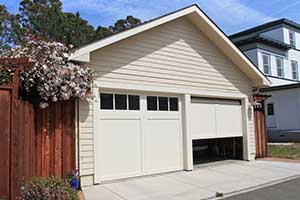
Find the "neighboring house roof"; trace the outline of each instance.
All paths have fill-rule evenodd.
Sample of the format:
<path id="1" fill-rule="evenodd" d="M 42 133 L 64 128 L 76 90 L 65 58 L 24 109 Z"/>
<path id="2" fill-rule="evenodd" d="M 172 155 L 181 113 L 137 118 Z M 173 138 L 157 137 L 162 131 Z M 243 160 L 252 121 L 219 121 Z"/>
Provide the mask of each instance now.
<path id="1" fill-rule="evenodd" d="M 274 91 L 283 90 L 296 88 L 300 88 L 300 83 L 294 83 L 292 84 L 282 85 L 270 87 L 268 88 L 263 88 L 258 91 L 262 92 L 267 92 Z"/>
<path id="2" fill-rule="evenodd" d="M 253 33 L 260 32 L 264 32 L 270 30 L 271 30 L 280 26 L 286 25 L 299 30 L 300 32 L 300 24 L 297 23 L 292 21 L 285 18 L 284 18 L 277 20 L 273 21 L 263 24 L 260 25 L 243 31 L 230 35 L 229 38 L 231 39 L 246 35 Z"/>
<path id="3" fill-rule="evenodd" d="M 256 35 L 251 37 L 239 40 L 235 42 L 236 41 L 232 41 L 238 46 L 240 46 L 253 43 L 255 42 L 262 43 L 268 45 L 285 50 L 291 49 L 292 47 L 291 45 L 283 42 L 266 36 L 260 35 Z"/>
<path id="4" fill-rule="evenodd" d="M 184 16 L 189 18 L 193 24 L 213 42 L 234 64 L 252 80 L 254 86 L 259 87 L 269 86 L 270 82 L 266 76 L 236 47 L 219 27 L 201 10 L 196 4 L 190 6 L 155 19 L 147 22 L 140 25 L 105 38 L 82 47 L 77 49 L 70 53 L 69 58 L 71 60 L 82 62 L 90 62 L 90 53 L 96 50 L 112 44 L 142 32 L 166 23 L 174 20 Z"/>

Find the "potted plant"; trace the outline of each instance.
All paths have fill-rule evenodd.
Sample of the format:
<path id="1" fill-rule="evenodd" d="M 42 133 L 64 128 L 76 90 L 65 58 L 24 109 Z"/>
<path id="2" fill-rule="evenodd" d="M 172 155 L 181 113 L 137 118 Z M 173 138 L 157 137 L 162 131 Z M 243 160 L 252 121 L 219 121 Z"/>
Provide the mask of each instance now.
<path id="1" fill-rule="evenodd" d="M 79 179 L 78 170 L 72 170 L 72 173 L 71 171 L 70 175 L 67 176 L 67 179 L 71 187 L 77 190 L 78 190 L 79 186 Z"/>

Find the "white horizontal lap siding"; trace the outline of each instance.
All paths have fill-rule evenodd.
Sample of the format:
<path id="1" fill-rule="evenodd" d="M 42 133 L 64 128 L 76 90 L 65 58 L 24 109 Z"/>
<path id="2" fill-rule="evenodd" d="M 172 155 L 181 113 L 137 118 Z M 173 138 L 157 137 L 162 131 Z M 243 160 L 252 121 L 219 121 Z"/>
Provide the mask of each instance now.
<path id="1" fill-rule="evenodd" d="M 252 109 L 251 114 L 249 120 L 249 133 L 250 147 L 249 152 L 250 150 L 250 160 L 255 159 L 256 150 L 255 133 L 254 116 L 254 112 L 252 108 L 251 111 Z"/>
<path id="2" fill-rule="evenodd" d="M 93 102 L 90 98 L 89 100 L 83 101 L 79 101 L 79 112 L 78 116 L 79 124 L 79 159 L 81 182 L 82 186 L 89 185 L 93 183 L 94 165 L 94 144 L 93 121 Z"/>
<path id="3" fill-rule="evenodd" d="M 126 39 L 99 50 L 92 52 L 91 61 L 88 65 L 94 68 L 98 76 L 94 83 L 100 86 L 104 82 L 110 82 L 132 84 L 138 83 L 147 86 L 155 85 L 165 87 L 182 88 L 186 88 L 187 92 L 189 88 L 234 93 L 249 94 L 251 87 L 249 79 L 211 43 L 209 39 L 205 36 L 186 18 L 182 18 L 168 23 Z"/>

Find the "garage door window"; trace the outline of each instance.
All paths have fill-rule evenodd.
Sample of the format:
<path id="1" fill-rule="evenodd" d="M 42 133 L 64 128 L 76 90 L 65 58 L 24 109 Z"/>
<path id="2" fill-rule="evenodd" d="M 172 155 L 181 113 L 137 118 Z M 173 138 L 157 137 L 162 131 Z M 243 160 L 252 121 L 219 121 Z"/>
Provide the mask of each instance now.
<path id="1" fill-rule="evenodd" d="M 147 110 L 152 111 L 178 111 L 178 98 L 172 97 L 161 97 L 151 96 L 147 96 Z"/>
<path id="2" fill-rule="evenodd" d="M 136 95 L 116 94 L 101 93 L 100 96 L 100 108 L 104 110 L 140 110 L 140 96 Z"/>
<path id="3" fill-rule="evenodd" d="M 157 97 L 155 96 L 147 96 L 147 110 L 154 111 L 158 110 L 157 109 Z"/>
<path id="4" fill-rule="evenodd" d="M 127 108 L 127 95 L 115 94 L 115 109 L 118 110 L 126 110 Z"/>
<path id="5" fill-rule="evenodd" d="M 113 109 L 113 94 L 101 93 L 100 96 L 100 105 L 101 109 Z"/>
<path id="6" fill-rule="evenodd" d="M 135 95 L 130 95 L 128 96 L 129 102 L 129 110 L 140 110 L 140 100 L 139 96 Z"/>
<path id="7" fill-rule="evenodd" d="M 169 99 L 170 103 L 170 111 L 178 111 L 178 98 L 171 98 Z"/>
<path id="8" fill-rule="evenodd" d="M 162 111 L 168 111 L 168 97 L 160 97 L 158 98 L 159 102 L 159 110 Z"/>

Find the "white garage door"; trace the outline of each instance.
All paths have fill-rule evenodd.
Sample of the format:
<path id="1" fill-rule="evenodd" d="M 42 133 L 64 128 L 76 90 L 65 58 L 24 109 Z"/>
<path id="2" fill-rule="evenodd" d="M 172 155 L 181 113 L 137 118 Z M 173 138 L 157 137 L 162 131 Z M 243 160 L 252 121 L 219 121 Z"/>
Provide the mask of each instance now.
<path id="1" fill-rule="evenodd" d="M 181 129 L 181 112 L 180 99 L 177 97 L 172 97 L 165 95 L 150 95 L 128 94 L 112 93 L 106 92 L 100 94 L 100 102 L 95 118 L 95 160 L 96 158 L 95 174 L 96 182 L 157 173 L 178 170 L 182 170 Z"/>
<path id="2" fill-rule="evenodd" d="M 191 111 L 190 115 L 191 123 L 191 130 L 193 139 L 223 138 L 224 137 L 238 137 L 243 135 L 242 130 L 242 115 L 241 102 L 238 100 L 226 100 L 218 99 L 202 98 L 192 97 L 191 102 Z"/>

